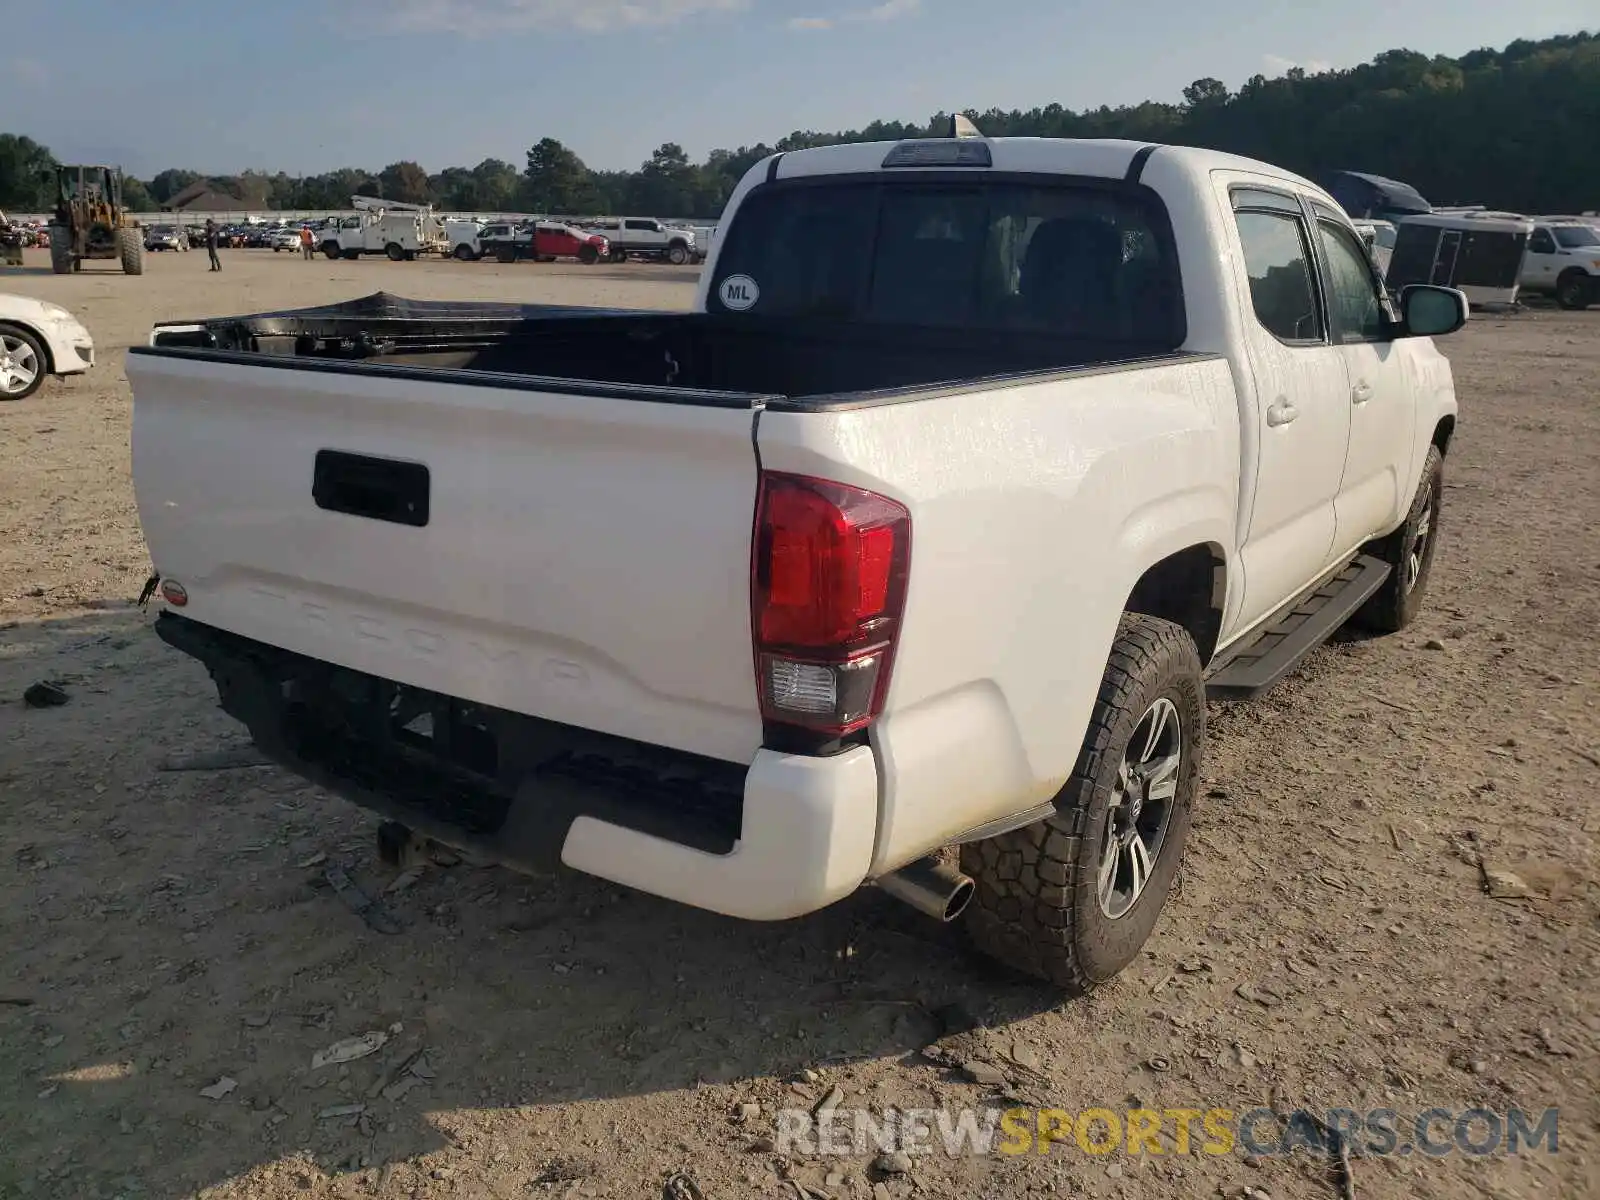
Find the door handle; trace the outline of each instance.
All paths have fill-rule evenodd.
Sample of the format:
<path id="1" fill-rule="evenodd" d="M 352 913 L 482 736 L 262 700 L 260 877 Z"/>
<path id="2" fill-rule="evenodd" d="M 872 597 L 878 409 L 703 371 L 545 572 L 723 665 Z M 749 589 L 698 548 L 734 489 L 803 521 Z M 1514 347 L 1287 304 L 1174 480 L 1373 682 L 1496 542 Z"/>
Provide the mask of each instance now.
<path id="1" fill-rule="evenodd" d="M 1372 396 L 1372 388 L 1364 380 L 1355 384 L 1352 390 L 1352 402 L 1358 405 L 1366 403 Z"/>
<path id="2" fill-rule="evenodd" d="M 1294 421 L 1298 415 L 1298 410 L 1286 397 L 1280 396 L 1266 409 L 1266 421 L 1269 427 L 1279 427 Z"/>

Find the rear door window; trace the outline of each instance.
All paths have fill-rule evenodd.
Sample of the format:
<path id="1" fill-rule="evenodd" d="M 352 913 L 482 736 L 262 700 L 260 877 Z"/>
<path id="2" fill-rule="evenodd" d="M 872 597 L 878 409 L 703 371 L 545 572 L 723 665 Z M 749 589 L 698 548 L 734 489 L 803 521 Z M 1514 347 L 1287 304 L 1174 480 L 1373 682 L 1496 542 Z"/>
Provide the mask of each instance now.
<path id="1" fill-rule="evenodd" d="M 1311 258 L 1302 217 L 1287 211 L 1237 211 L 1235 217 L 1243 251 L 1253 307 L 1259 323 L 1278 340 L 1292 344 L 1321 344 L 1323 337 L 1310 266 Z"/>

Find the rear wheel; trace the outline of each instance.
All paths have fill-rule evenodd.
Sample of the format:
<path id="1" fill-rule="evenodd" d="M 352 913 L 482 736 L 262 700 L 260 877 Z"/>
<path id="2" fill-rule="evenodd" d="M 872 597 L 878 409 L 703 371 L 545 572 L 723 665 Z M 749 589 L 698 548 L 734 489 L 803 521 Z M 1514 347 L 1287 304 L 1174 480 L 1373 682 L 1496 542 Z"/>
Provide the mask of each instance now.
<path id="1" fill-rule="evenodd" d="M 1010 966 L 1079 993 L 1107 980 L 1134 960 L 1150 935 L 1173 884 L 1186 841 L 1205 730 L 1205 709 L 1201 662 L 1192 637 L 1178 625 L 1148 616 L 1128 613 L 1122 618 L 1073 775 L 1055 799 L 1055 814 L 1031 826 L 961 847 L 961 867 L 977 881 L 977 894 L 964 919 L 977 948 Z"/>
<path id="2" fill-rule="evenodd" d="M 142 275 L 144 266 L 144 248 L 143 241 L 136 229 L 122 229 L 117 231 L 117 239 L 119 255 L 124 273 L 128 275 Z"/>
<path id="3" fill-rule="evenodd" d="M 1592 303 L 1595 291 L 1595 281 L 1582 271 L 1572 270 L 1561 276 L 1557 283 L 1556 298 L 1559 307 L 1568 310 L 1582 310 Z"/>
<path id="4" fill-rule="evenodd" d="M 1442 455 L 1437 446 L 1430 446 L 1413 504 L 1400 528 L 1385 538 L 1368 546 L 1366 552 L 1390 564 L 1391 576 L 1355 615 L 1353 624 L 1377 633 L 1398 632 L 1412 623 L 1420 611 L 1424 599 L 1436 548 L 1443 483 Z"/>
<path id="5" fill-rule="evenodd" d="M 36 392 L 42 384 L 47 373 L 47 362 L 45 352 L 39 340 L 29 331 L 16 326 L 0 324 L 0 401 L 12 401 L 24 399 Z"/>
<path id="6" fill-rule="evenodd" d="M 52 269 L 55 274 L 69 274 L 74 268 L 74 258 L 70 231 L 61 226 L 51 226 L 49 232 L 49 241 Z"/>
<path id="7" fill-rule="evenodd" d="M 388 243 L 385 248 L 385 255 L 392 261 L 398 262 L 403 260 L 405 256 L 403 248 L 398 243 Z"/>
<path id="8" fill-rule="evenodd" d="M 623 263 L 627 261 L 627 252 L 620 250 L 612 250 L 609 257 L 609 261 L 614 264 Z"/>
<path id="9" fill-rule="evenodd" d="M 499 246 L 496 251 L 496 261 L 503 264 L 513 263 L 516 258 L 516 252 L 511 246 Z"/>
<path id="10" fill-rule="evenodd" d="M 478 256 L 469 245 L 464 243 L 457 246 L 453 251 L 453 255 L 458 261 L 467 262 L 475 260 Z"/>

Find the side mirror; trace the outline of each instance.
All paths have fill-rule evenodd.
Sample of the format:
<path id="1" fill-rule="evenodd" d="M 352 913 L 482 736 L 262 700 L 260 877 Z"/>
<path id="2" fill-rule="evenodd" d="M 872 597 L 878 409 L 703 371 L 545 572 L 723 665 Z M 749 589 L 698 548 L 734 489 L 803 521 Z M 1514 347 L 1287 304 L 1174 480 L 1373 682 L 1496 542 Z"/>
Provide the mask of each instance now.
<path id="1" fill-rule="evenodd" d="M 1457 289 L 1432 285 L 1415 284 L 1405 286 L 1400 293 L 1401 326 L 1399 337 L 1443 336 L 1455 332 L 1465 325 L 1469 317 L 1469 303 L 1464 293 Z"/>

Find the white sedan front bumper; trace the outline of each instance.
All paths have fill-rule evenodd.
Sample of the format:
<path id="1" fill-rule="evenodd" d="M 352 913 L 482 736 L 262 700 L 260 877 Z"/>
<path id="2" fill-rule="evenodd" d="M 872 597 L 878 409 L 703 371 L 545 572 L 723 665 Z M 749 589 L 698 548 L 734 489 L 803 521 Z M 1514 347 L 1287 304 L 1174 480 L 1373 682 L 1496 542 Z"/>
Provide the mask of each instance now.
<path id="1" fill-rule="evenodd" d="M 82 373 L 90 369 L 95 363 L 95 347 L 89 331 L 74 317 L 63 309 L 58 314 L 40 323 L 39 331 L 46 341 L 51 361 L 51 373 L 58 376 Z"/>

